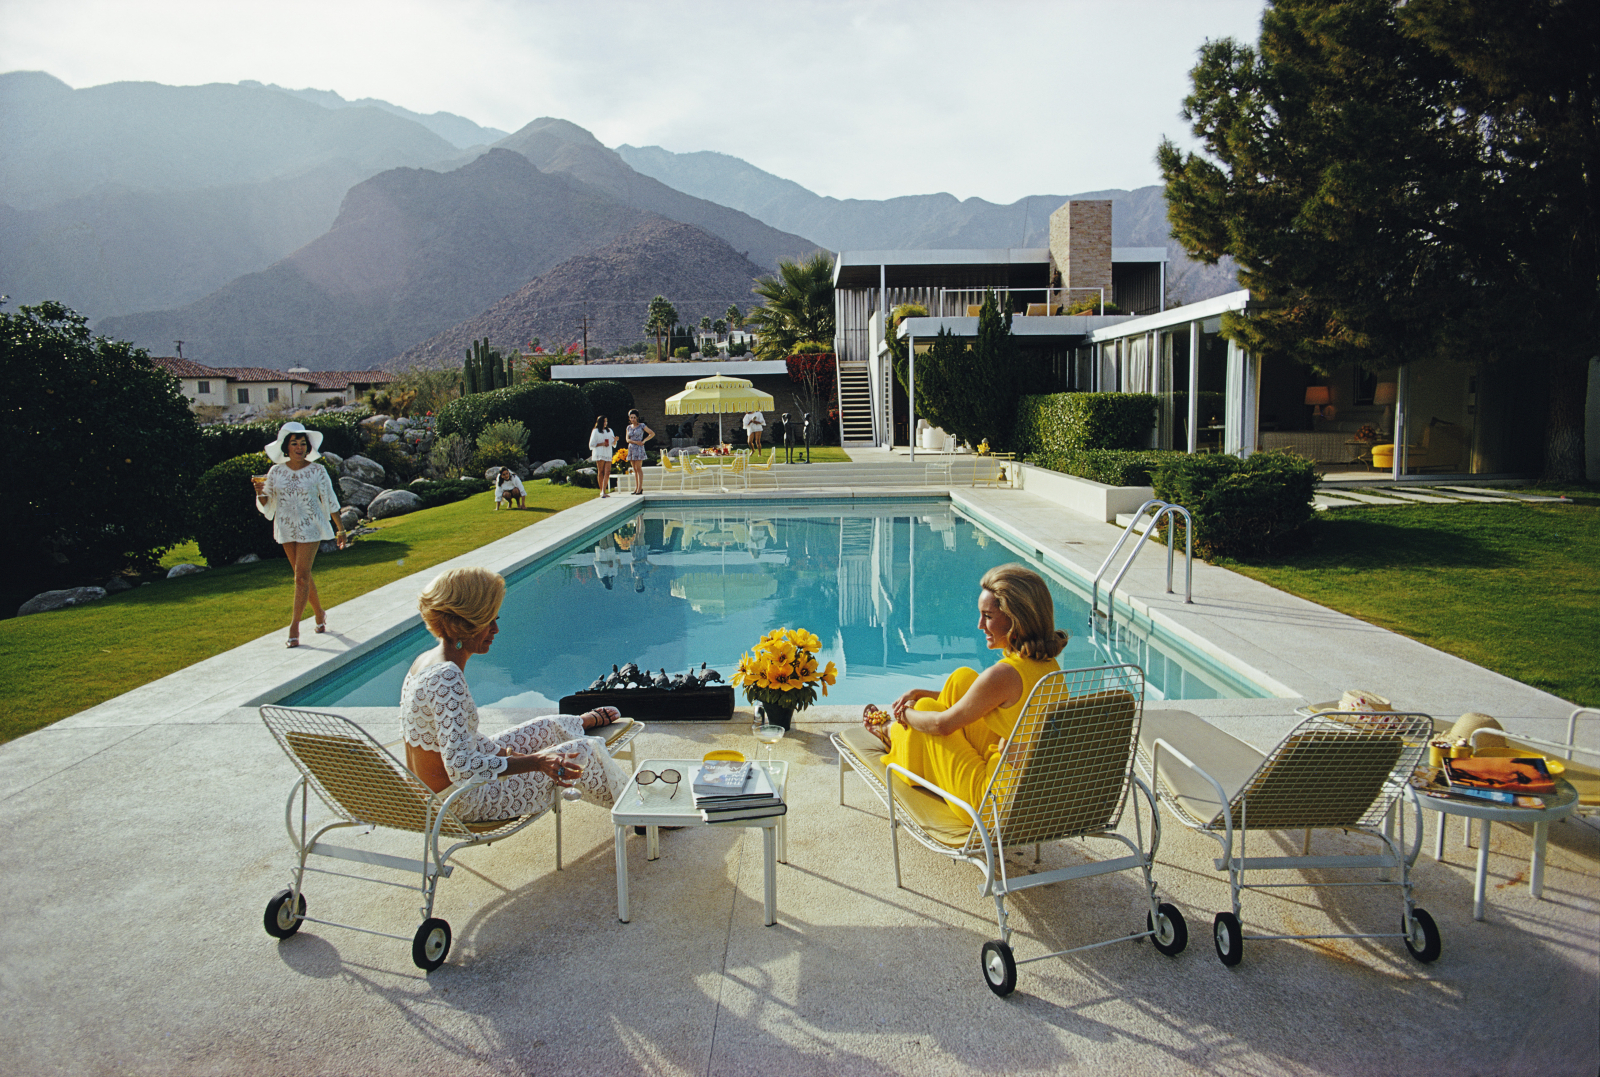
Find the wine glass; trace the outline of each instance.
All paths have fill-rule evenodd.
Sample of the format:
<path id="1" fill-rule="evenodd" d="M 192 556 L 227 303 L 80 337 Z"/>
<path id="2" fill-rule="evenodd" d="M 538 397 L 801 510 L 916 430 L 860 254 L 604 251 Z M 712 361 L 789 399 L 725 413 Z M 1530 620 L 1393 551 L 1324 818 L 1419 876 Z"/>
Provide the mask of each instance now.
<path id="1" fill-rule="evenodd" d="M 570 785 L 561 786 L 560 795 L 563 800 L 569 802 L 575 802 L 582 798 L 582 792 L 577 787 Z M 566 762 L 570 762 L 576 758 L 576 753 L 564 753 L 563 757 Z"/>
<path id="2" fill-rule="evenodd" d="M 773 754 L 775 744 L 782 739 L 786 731 L 782 726 L 770 723 L 755 726 L 753 733 L 758 742 L 766 746 L 767 762 L 766 768 L 769 776 L 774 773 Z"/>

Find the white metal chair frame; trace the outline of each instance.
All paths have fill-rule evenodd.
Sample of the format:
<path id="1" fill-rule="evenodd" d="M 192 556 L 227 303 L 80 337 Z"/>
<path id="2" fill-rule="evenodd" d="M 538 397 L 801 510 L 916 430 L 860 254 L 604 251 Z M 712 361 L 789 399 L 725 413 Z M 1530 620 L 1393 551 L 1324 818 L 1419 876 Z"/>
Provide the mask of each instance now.
<path id="1" fill-rule="evenodd" d="M 1424 757 L 1434 724 L 1427 714 L 1392 712 L 1324 712 L 1306 719 L 1272 750 L 1239 789 L 1230 794 L 1219 781 L 1162 737 L 1139 749 L 1139 766 L 1157 790 L 1157 796 L 1180 823 L 1213 839 L 1221 848 L 1213 867 L 1228 872 L 1232 912 L 1216 914 L 1213 941 L 1222 963 L 1235 967 L 1242 959 L 1242 942 L 1296 939 L 1402 939 L 1411 955 L 1426 964 L 1440 956 L 1440 936 L 1430 915 L 1415 904 L 1409 871 L 1419 854 L 1423 832 L 1422 809 L 1411 780 Z M 1404 906 L 1400 933 L 1243 934 L 1240 895 L 1243 890 L 1393 886 L 1401 890 Z M 1311 829 L 1334 828 L 1378 838 L 1385 850 L 1378 855 L 1247 856 L 1246 835 L 1252 830 L 1305 830 L 1304 848 L 1308 854 Z M 1370 804 L 1353 818 L 1333 787 L 1341 776 L 1338 769 L 1354 743 L 1388 737 L 1399 740 L 1394 760 Z M 1211 785 L 1224 809 L 1211 819 L 1199 819 L 1184 808 L 1159 768 L 1163 751 Z M 1246 883 L 1247 870 L 1378 869 L 1376 881 L 1336 882 Z M 1405 846 L 1405 813 L 1394 811 L 1401 796 L 1409 798 L 1416 834 L 1408 850 Z M 1321 788 L 1309 787 L 1319 763 L 1327 780 Z M 1255 822 L 1249 818 L 1251 792 L 1262 802 Z M 1300 798 L 1297 805 L 1286 808 L 1283 785 Z M 1325 811 L 1305 801 L 1325 796 Z M 1399 817 L 1398 844 L 1393 834 L 1395 816 Z M 1400 875 L 1397 881 L 1388 876 L 1397 867 Z"/>
<path id="2" fill-rule="evenodd" d="M 778 480 L 775 466 L 778 449 L 774 446 L 770 451 L 766 463 L 748 463 L 745 470 L 746 487 L 750 486 L 753 479 L 763 475 L 772 479 L 774 489 L 778 489 Z"/>
<path id="3" fill-rule="evenodd" d="M 838 752 L 840 804 L 844 804 L 844 777 L 847 763 L 888 808 L 896 887 L 902 887 L 898 839 L 900 827 L 934 853 L 971 864 L 983 874 L 978 896 L 993 896 L 1001 937 L 984 944 L 981 955 L 983 973 L 990 989 L 1002 998 L 1015 989 L 1017 966 L 1124 941 L 1152 938 L 1160 952 L 1175 957 L 1187 944 L 1187 926 L 1179 909 L 1159 900 L 1151 871 L 1160 841 L 1160 819 L 1153 790 L 1132 771 L 1143 700 L 1143 672 L 1138 666 L 1126 665 L 1056 672 L 1038 681 L 1025 704 L 1000 762 L 977 808 L 895 763 L 885 769 L 933 792 L 972 822 L 963 844 L 953 847 L 928 834 L 913 817 L 897 809 L 897 796 L 835 733 L 830 736 Z M 1022 959 L 1014 958 L 1005 896 L 1028 888 L 1135 869 L 1142 873 L 1148 904 L 1146 930 Z M 1130 851 L 1127 856 L 1011 878 L 1005 860 L 1005 847 L 1034 845 L 1036 864 L 1042 842 L 1096 837 L 1119 842 Z M 1143 817 L 1134 798 L 1135 838 L 1116 831 L 1132 788 L 1142 794 L 1150 813 L 1150 842 L 1147 850 Z"/>
<path id="4" fill-rule="evenodd" d="M 1568 717 L 1566 738 L 1564 742 L 1551 740 L 1513 731 L 1485 727 L 1475 730 L 1470 737 L 1470 742 L 1475 749 L 1478 745 L 1480 736 L 1499 736 L 1522 745 L 1540 749 L 1551 754 L 1559 753 L 1568 761 L 1574 761 L 1574 753 L 1579 753 L 1600 764 L 1600 748 L 1590 748 L 1576 743 L 1576 735 L 1579 718 L 1585 715 L 1600 719 L 1600 709 L 1587 707 L 1574 708 Z M 1572 813 L 1581 816 L 1600 814 L 1600 805 L 1580 804 Z M 1470 844 L 1470 820 L 1466 820 L 1466 844 Z"/>
<path id="5" fill-rule="evenodd" d="M 285 826 L 297 857 L 290 888 L 279 892 L 268 903 L 263 922 L 267 933 L 278 939 L 289 937 L 306 921 L 407 941 L 404 936 L 307 916 L 302 884 L 308 871 L 420 891 L 422 896 L 421 925 L 411 939 L 414 964 L 428 972 L 442 965 L 452 942 L 449 923 L 432 915 L 438 881 L 453 874 L 450 859 L 460 850 L 505 839 L 554 811 L 556 870 L 562 870 L 561 797 L 555 796 L 549 809 L 512 819 L 469 823 L 457 814 L 454 804 L 466 790 L 499 778 L 473 778 L 436 793 L 357 724 L 339 715 L 268 705 L 259 709 L 265 725 L 300 773 L 285 802 Z M 423 845 L 421 860 L 323 843 L 323 836 L 340 828 L 365 827 L 367 833 L 379 826 L 421 834 Z M 324 750 L 337 743 L 352 769 L 340 776 L 363 787 L 356 791 L 367 804 L 351 806 L 323 780 L 334 777 L 303 758 L 302 751 L 313 745 L 294 741 L 319 741 Z M 416 885 L 310 866 L 307 861 L 314 856 L 354 862 L 420 875 Z M 646 726 L 635 721 L 607 749 L 614 756 L 632 753 L 631 745 Z M 309 795 L 313 790 L 337 818 L 311 829 L 309 812 Z M 380 778 L 401 788 L 385 790 L 363 781 L 355 771 L 376 766 L 389 768 Z M 378 803 L 378 799 L 397 790 L 411 799 Z M 441 850 L 441 839 L 459 839 Z M 387 818 L 362 818 L 363 813 Z"/>

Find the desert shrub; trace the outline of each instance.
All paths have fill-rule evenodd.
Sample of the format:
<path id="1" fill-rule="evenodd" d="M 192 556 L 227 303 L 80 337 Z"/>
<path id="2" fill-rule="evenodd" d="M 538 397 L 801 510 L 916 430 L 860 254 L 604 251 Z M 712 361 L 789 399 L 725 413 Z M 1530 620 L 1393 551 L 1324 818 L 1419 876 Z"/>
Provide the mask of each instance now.
<path id="1" fill-rule="evenodd" d="M 591 488 L 598 488 L 598 478 L 596 465 L 589 461 L 577 461 L 564 467 L 552 470 L 544 476 L 553 485 L 568 485 Z"/>
<path id="2" fill-rule="evenodd" d="M 1126 312 L 1109 299 L 1104 300 L 1102 310 L 1102 296 L 1098 293 L 1081 295 L 1065 306 L 1063 314 L 1068 316 L 1085 315 L 1118 315 Z"/>
<path id="3" fill-rule="evenodd" d="M 539 460 L 568 456 L 585 451 L 594 416 L 583 390 L 574 385 L 562 382 L 533 382 L 459 398 L 447 404 L 438 417 L 437 432 L 441 436 L 456 432 L 474 440 L 489 423 L 506 418 L 521 421 L 529 432 L 528 459 Z"/>
<path id="4" fill-rule="evenodd" d="M 9 606 L 14 593 L 25 591 L 17 601 L 48 588 L 99 581 L 128 566 L 151 566 L 165 549 L 189 536 L 189 492 L 203 469 L 198 426 L 177 380 L 155 366 L 144 351 L 126 342 L 91 337 L 85 318 L 59 303 L 48 302 L 0 312 L 0 382 L 6 387 L 0 414 L 0 434 L 7 451 L 7 525 L 1 538 L 7 573 L 0 587 Z"/>
<path id="5" fill-rule="evenodd" d="M 266 474 L 273 464 L 263 452 L 242 455 L 222 462 L 207 470 L 195 486 L 193 497 L 194 519 L 194 537 L 207 563 L 214 567 L 231 564 L 245 554 L 254 553 L 264 559 L 281 555 L 281 548 L 273 536 L 273 525 L 260 514 L 255 504 L 251 476 Z M 332 469 L 325 466 L 332 478 Z"/>
<path id="6" fill-rule="evenodd" d="M 410 481 L 420 475 L 423 467 L 422 462 L 399 447 L 397 443 L 384 441 L 380 433 L 370 436 L 361 451 L 363 455 L 385 468 L 389 481 L 402 484 Z"/>
<path id="7" fill-rule="evenodd" d="M 689 359 L 692 353 L 690 347 L 681 347 L 673 349 L 672 354 L 675 359 Z"/>
<path id="8" fill-rule="evenodd" d="M 635 407 L 633 394 L 623 383 L 613 380 L 600 380 L 586 384 L 582 388 L 589 402 L 590 422 L 592 426 L 594 416 L 605 415 L 611 420 L 613 430 L 619 429 L 626 424 L 627 413 Z"/>
<path id="9" fill-rule="evenodd" d="M 1289 452 L 1258 452 L 1245 459 L 1230 455 L 1176 453 L 1153 475 L 1155 496 L 1188 509 L 1194 519 L 1196 552 L 1205 557 L 1273 556 L 1291 550 L 1305 541 L 1314 512 L 1312 501 L 1316 480 L 1315 464 Z"/>
<path id="10" fill-rule="evenodd" d="M 490 489 L 492 485 L 480 477 L 464 476 L 460 478 L 442 481 L 426 480 L 410 484 L 406 489 L 418 496 L 422 503 L 421 508 L 431 508 L 455 502 Z"/>
<path id="11" fill-rule="evenodd" d="M 748 348 L 743 339 L 738 341 L 730 342 L 727 348 L 727 354 L 730 358 L 737 357 L 744 357 L 748 352 Z"/>
<path id="12" fill-rule="evenodd" d="M 473 442 L 460 433 L 451 433 L 438 437 L 429 453 L 429 469 L 434 478 L 452 480 L 463 474 L 471 466 L 473 455 Z"/>
<path id="13" fill-rule="evenodd" d="M 1075 392 L 1023 397 L 1018 403 L 1014 436 L 1019 451 L 1030 454 L 1067 453 L 1098 449 L 1140 450 L 1145 448 L 1159 409 L 1159 399 L 1152 394 Z"/>
<path id="14" fill-rule="evenodd" d="M 200 440 L 204 453 L 204 466 L 208 468 L 241 455 L 261 452 L 264 446 L 276 440 L 281 422 L 261 421 L 249 423 L 212 425 L 200 429 Z M 358 410 L 350 412 L 314 414 L 298 419 L 307 429 L 320 431 L 323 435 L 320 450 L 332 452 L 342 457 L 363 452 L 365 437 L 358 424 L 372 413 Z"/>
<path id="15" fill-rule="evenodd" d="M 478 436 L 476 445 L 477 451 L 472 470 L 480 472 L 491 466 L 517 467 L 527 463 L 526 448 L 529 441 L 528 431 L 521 422 L 514 420 L 502 420 L 488 424 Z"/>
<path id="16" fill-rule="evenodd" d="M 1172 450 L 1091 450 L 1069 451 L 1056 450 L 1029 455 L 1028 462 L 1052 470 L 1113 486 L 1153 486 L 1153 473 L 1166 465 L 1172 456 L 1185 454 Z"/>

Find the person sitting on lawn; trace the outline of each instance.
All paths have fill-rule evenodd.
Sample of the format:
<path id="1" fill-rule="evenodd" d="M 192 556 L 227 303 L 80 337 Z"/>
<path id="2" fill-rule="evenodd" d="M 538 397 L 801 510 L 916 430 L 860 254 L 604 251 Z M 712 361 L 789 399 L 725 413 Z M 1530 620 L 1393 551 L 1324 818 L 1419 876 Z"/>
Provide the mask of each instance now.
<path id="1" fill-rule="evenodd" d="M 498 511 L 502 503 L 513 508 L 526 508 L 526 492 L 521 480 L 508 468 L 502 467 L 499 474 L 496 489 L 495 511 Z"/>

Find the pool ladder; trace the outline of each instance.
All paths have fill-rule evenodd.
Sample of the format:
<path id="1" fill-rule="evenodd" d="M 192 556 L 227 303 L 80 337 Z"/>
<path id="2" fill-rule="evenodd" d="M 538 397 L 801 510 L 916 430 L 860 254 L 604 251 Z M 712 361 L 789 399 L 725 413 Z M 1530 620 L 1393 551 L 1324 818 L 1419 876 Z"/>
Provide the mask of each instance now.
<path id="1" fill-rule="evenodd" d="M 1114 592 L 1142 548 L 1164 518 L 1181 515 L 1185 524 L 1186 549 L 1185 568 L 1185 604 L 1192 604 L 1193 527 L 1191 514 L 1182 506 L 1153 498 L 1148 500 L 1137 510 L 1125 531 L 1101 565 L 1092 582 L 1092 602 L 1090 623 L 1093 628 L 1100 613 L 1098 606 L 1098 585 L 1130 537 L 1134 535 L 1148 510 L 1155 506 L 1155 512 L 1108 587 L 1106 616 L 1108 629 L 1114 625 Z M 1174 545 L 1170 540 L 1170 528 L 1167 546 L 1167 568 L 1166 593 L 1173 594 Z"/>

